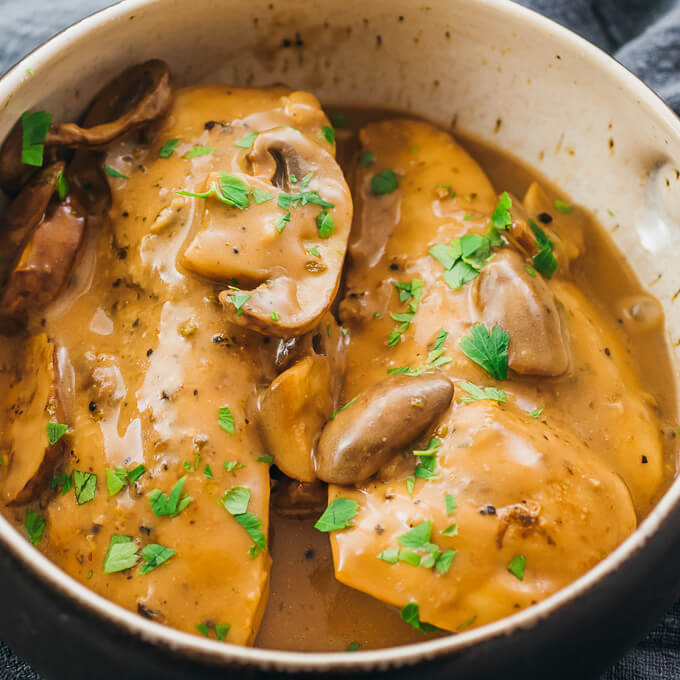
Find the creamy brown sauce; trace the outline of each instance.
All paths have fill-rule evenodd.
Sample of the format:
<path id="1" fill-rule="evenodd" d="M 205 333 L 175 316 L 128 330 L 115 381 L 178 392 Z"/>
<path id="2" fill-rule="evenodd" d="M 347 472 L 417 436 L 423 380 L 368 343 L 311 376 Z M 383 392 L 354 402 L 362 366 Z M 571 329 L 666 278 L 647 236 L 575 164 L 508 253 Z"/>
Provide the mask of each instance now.
<path id="1" fill-rule="evenodd" d="M 177 91 L 171 110 L 144 139 L 127 136 L 109 147 L 103 162 L 125 177 L 108 176 L 112 204 L 105 211 L 92 202 L 85 236 L 70 281 L 46 310 L 29 318 L 27 334 L 51 341 L 59 376 L 59 402 L 49 414 L 43 408 L 55 378 L 45 378 L 29 399 L 25 376 L 45 372 L 45 345 L 28 352 L 24 336 L 0 336 L 0 393 L 8 395 L 0 442 L 0 497 L 4 514 L 24 530 L 24 480 L 77 472 L 97 474 L 97 494 L 87 502 L 49 488 L 29 506 L 48 522 L 39 548 L 78 581 L 135 612 L 189 632 L 204 624 L 212 638 L 226 624 L 228 642 L 302 651 L 384 647 L 422 640 L 424 634 L 402 622 L 398 609 L 417 600 L 421 619 L 453 632 L 500 618 L 541 600 L 579 576 L 614 549 L 647 514 L 675 474 L 677 405 L 662 314 L 594 218 L 577 206 L 567 215 L 553 209 L 558 190 L 504 152 L 455 132 L 458 145 L 445 132 L 416 121 L 380 122 L 399 117 L 392 112 L 342 108 L 351 130 L 337 130 L 339 170 L 324 131 L 329 122 L 312 96 L 304 93 L 203 86 Z M 352 399 L 386 378 L 387 368 L 423 366 L 440 328 L 448 331 L 441 373 L 457 381 L 453 405 L 371 478 L 354 486 L 329 485 L 329 498 L 354 498 L 360 507 L 350 530 L 322 534 L 313 526 L 327 500 L 320 484 L 308 510 L 286 507 L 286 479 L 277 473 L 270 507 L 270 465 L 256 459 L 272 454 L 285 474 L 307 482 L 317 477 L 311 452 L 332 411 L 352 422 Z M 545 305 L 553 319 L 529 327 L 528 350 L 520 355 L 521 313 L 511 351 L 509 379 L 496 383 L 457 348 L 475 319 L 497 319 L 515 304 L 489 301 L 504 275 L 527 290 L 537 284 L 501 250 L 477 279 L 454 291 L 442 281 L 442 265 L 426 253 L 433 243 L 485 231 L 501 191 L 508 190 L 531 215 L 550 213 L 559 268 L 555 278 L 540 284 Z M 425 520 L 433 523 L 432 543 L 457 553 L 446 572 L 376 559 L 410 528 Z M 102 568 L 113 534 L 173 548 L 177 555 L 147 574 L 134 570 L 106 574 Z M 271 195 L 241 210 L 212 197 L 181 197 L 175 191 L 208 192 L 222 170 Z M 425 291 L 411 323 L 393 348 L 386 341 L 397 324 L 389 315 L 405 311 L 390 281 L 407 282 L 422 278 Z M 268 548 L 254 551 L 253 539 L 220 502 L 234 486 L 250 489 L 247 511 L 259 520 Z M 176 517 L 156 516 L 147 497 L 156 488 L 166 494 L 185 476 L 182 494 L 194 499 Z M 433 435 L 439 439 L 438 478 L 407 483 L 416 462 L 410 451 L 425 447 Z M 505 388 L 508 403 L 464 403 L 460 380 Z M 147 473 L 109 497 L 106 470 L 142 465 Z M 71 426 L 56 451 L 35 443 L 47 419 Z M 370 178 L 386 167 L 399 173 L 399 190 L 375 197 Z M 283 211 L 275 198 L 307 189 L 334 206 L 310 202 Z M 526 579 L 520 580 L 506 569 L 511 558 L 526 556 Z M 235 422 L 233 435 L 218 425 L 218 412 L 227 405 Z M 358 129 L 363 145 L 376 156 L 365 168 L 359 165 Z M 319 219 L 332 212 L 334 232 L 323 239 Z M 164 143 L 179 139 L 172 156 L 158 158 Z M 538 354 L 530 349 L 542 332 L 550 340 Z M 281 338 L 300 337 L 282 358 Z M 56 469 L 36 469 L 58 452 Z M 236 144 L 250 133 L 264 131 L 247 146 Z M 455 512 L 445 507 L 446 493 L 456 496 Z M 456 196 L 436 190 L 439 184 L 455 187 Z M 441 534 L 455 520 L 458 534 Z M 27 398 L 26 418 L 15 405 Z"/>

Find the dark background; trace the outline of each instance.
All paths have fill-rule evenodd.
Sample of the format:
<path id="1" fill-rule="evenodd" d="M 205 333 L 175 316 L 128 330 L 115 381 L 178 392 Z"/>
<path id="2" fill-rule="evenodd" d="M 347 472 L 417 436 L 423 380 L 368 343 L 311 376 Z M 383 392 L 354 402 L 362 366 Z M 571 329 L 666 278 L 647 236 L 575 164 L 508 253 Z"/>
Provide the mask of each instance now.
<path id="1" fill-rule="evenodd" d="M 531 7 L 567 26 L 614 56 L 651 86 L 676 112 L 680 114 L 680 0 L 524 0 L 520 3 Z M 112 3 L 106 0 L 0 0 L 0 74 L 29 51 L 58 31 L 85 16 Z M 680 680 L 680 603 L 676 603 L 652 632 L 603 676 L 601 680 Z M 39 676 L 14 655 L 0 641 L 0 680 L 40 680 Z"/>

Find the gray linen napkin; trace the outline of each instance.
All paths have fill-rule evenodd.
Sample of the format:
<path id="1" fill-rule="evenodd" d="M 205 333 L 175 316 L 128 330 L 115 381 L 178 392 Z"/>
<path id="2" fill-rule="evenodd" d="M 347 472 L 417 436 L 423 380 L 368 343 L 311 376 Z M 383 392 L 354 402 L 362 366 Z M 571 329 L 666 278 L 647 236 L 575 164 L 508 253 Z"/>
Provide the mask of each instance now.
<path id="1" fill-rule="evenodd" d="M 567 26 L 614 56 L 655 90 L 676 112 L 680 114 L 680 0 L 526 0 L 520 2 Z M 90 13 L 114 3 L 107 0 L 61 0 L 57 3 L 47 0 L 0 0 L 0 74 L 26 53 L 58 31 Z M 680 680 L 680 603 L 677 603 L 646 638 L 602 676 L 602 680 Z M 0 642 L 0 680 L 40 680 L 39 676 Z"/>

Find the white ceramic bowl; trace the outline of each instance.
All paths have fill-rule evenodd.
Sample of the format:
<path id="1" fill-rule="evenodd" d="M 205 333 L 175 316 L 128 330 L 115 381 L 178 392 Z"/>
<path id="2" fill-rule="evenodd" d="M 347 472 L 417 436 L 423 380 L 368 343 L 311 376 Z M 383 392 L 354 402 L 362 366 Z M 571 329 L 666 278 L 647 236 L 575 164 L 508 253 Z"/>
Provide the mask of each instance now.
<path id="1" fill-rule="evenodd" d="M 334 0 L 126 0 L 78 23 L 33 52 L 0 80 L 0 139 L 26 108 L 48 108 L 57 120 L 75 118 L 102 84 L 129 64 L 157 56 L 168 61 L 180 84 L 217 80 L 242 85 L 265 85 L 279 82 L 315 92 L 325 104 L 353 103 L 407 110 L 489 140 L 533 166 L 596 215 L 606 227 L 620 226 L 612 235 L 643 283 L 650 284 L 666 310 L 670 338 L 680 338 L 680 302 L 673 304 L 680 280 L 676 273 L 680 221 L 680 121 L 647 87 L 597 48 L 541 16 L 505 0 Z M 578 581 L 541 603 L 514 616 L 459 635 L 399 648 L 354 653 L 308 654 L 241 648 L 198 638 L 155 624 L 98 597 L 62 573 L 0 517 L 0 636 L 52 677 L 222 677 L 268 675 L 276 671 L 343 673 L 350 670 L 410 677 L 413 664 L 432 677 L 581 677 L 602 667 L 634 641 L 677 595 L 680 582 L 680 481 L 676 481 L 641 527 L 611 555 Z M 675 390 L 678 368 L 667 382 Z"/>

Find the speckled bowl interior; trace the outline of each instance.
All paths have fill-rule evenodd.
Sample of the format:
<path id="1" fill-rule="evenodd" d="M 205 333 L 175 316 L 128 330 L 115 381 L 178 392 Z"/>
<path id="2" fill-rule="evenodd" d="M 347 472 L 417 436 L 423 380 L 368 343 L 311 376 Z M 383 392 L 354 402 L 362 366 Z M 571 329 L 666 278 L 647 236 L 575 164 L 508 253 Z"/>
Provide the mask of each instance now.
<path id="1" fill-rule="evenodd" d="M 680 120 L 636 78 L 594 47 L 547 20 L 505 0 L 371 0 L 248 0 L 127 0 L 78 23 L 27 57 L 0 81 L 0 134 L 2 138 L 25 109 L 47 107 L 59 119 L 77 116 L 103 82 L 129 64 L 156 56 L 168 61 L 180 84 L 217 80 L 242 85 L 286 84 L 315 92 L 324 104 L 347 103 L 403 109 L 489 140 L 534 167 L 599 217 L 644 283 L 663 302 L 674 353 L 680 333 L 680 302 L 674 302 L 680 283 L 676 274 L 677 245 L 680 240 Z M 54 589 L 143 638 L 187 656 L 222 664 L 235 662 L 288 670 L 387 666 L 445 654 L 521 627 L 532 626 L 569 600 L 618 569 L 659 527 L 680 495 L 680 482 L 676 482 L 636 533 L 591 572 L 541 604 L 505 620 L 459 635 L 401 648 L 353 654 L 299 654 L 240 648 L 201 639 L 153 624 L 90 593 L 51 564 L 0 518 L 0 543 Z"/>

